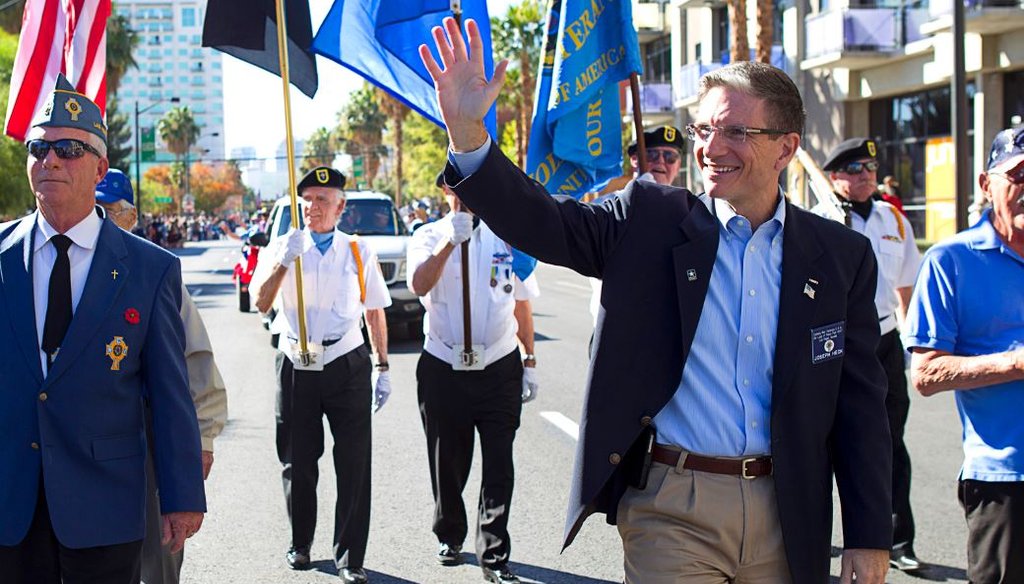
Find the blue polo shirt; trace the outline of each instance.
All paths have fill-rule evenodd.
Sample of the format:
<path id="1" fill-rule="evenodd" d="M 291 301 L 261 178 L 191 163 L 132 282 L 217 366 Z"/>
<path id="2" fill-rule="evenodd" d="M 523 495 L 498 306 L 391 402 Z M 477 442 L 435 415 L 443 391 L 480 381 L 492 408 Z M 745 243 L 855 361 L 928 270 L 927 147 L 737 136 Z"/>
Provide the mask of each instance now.
<path id="1" fill-rule="evenodd" d="M 1005 246 L 993 227 L 990 211 L 973 227 L 933 247 L 925 256 L 909 308 L 904 341 L 905 346 L 940 350 L 961 356 L 987 355 L 1017 349 L 1024 345 L 1024 258 Z M 1014 381 L 971 390 L 955 391 L 955 398 L 963 429 L 964 463 L 960 478 L 995 482 L 1024 481 L 1024 381 Z"/>

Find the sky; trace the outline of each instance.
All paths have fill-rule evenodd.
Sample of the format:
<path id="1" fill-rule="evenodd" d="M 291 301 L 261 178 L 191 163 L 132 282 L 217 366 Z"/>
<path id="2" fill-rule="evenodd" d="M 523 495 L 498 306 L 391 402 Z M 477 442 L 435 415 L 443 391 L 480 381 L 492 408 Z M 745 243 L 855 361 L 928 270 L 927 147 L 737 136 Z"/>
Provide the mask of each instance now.
<path id="1" fill-rule="evenodd" d="M 226 153 L 229 157 L 234 149 L 247 146 L 256 148 L 257 157 L 274 156 L 285 135 L 282 86 L 280 78 L 229 56 L 223 55 L 223 68 Z M 304 139 L 320 127 L 333 127 L 336 123 L 336 114 L 346 101 L 349 94 L 361 86 L 362 78 L 339 65 L 321 57 L 317 57 L 319 88 L 314 99 L 310 99 L 293 87 L 290 93 L 293 133 L 296 139 Z M 329 10 L 333 0 L 311 0 L 310 5 L 314 34 Z M 503 15 L 513 0 L 487 0 L 490 16 Z"/>

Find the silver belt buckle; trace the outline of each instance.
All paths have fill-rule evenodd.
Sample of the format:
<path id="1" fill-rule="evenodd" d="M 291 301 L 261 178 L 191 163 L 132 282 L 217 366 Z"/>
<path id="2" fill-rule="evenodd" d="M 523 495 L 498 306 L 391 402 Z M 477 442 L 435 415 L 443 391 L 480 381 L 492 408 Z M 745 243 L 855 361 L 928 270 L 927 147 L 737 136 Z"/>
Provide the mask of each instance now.
<path id="1" fill-rule="evenodd" d="M 755 458 L 748 458 L 742 460 L 741 471 L 741 477 L 744 479 L 749 480 L 757 478 L 758 476 L 749 474 L 748 469 L 748 464 L 758 460 Z"/>

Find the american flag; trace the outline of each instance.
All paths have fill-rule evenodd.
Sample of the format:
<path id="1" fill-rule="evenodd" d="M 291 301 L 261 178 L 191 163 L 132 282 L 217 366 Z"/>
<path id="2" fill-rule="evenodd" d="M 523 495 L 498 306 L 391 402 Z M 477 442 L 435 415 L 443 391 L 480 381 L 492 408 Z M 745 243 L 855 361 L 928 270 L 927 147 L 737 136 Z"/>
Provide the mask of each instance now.
<path id="1" fill-rule="evenodd" d="M 111 12 L 111 0 L 28 0 L 25 5 L 20 39 L 12 74 L 5 130 L 6 134 L 18 140 L 24 140 L 33 117 L 43 107 L 59 73 L 64 73 L 79 92 L 89 97 L 105 112 L 106 98 L 106 24 Z"/>

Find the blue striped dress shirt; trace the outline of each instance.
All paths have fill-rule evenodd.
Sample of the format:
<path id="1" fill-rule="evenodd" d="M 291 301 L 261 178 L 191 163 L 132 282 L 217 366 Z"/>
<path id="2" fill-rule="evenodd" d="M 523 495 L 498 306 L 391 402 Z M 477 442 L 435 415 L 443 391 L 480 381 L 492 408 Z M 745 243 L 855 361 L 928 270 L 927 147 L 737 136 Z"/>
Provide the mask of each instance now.
<path id="1" fill-rule="evenodd" d="M 770 454 L 770 421 L 773 367 L 777 329 L 783 248 L 785 206 L 781 195 L 774 216 L 752 232 L 750 222 L 724 201 L 713 199 L 705 194 L 700 199 L 719 220 L 719 244 L 707 294 L 679 387 L 671 400 L 655 417 L 658 443 L 678 446 L 688 451 L 707 456 L 749 456 Z"/>

